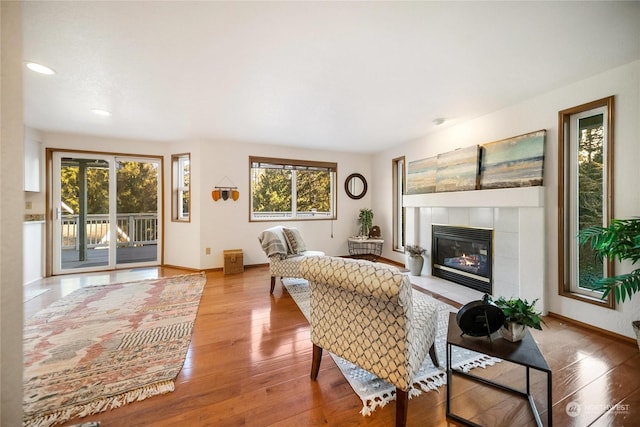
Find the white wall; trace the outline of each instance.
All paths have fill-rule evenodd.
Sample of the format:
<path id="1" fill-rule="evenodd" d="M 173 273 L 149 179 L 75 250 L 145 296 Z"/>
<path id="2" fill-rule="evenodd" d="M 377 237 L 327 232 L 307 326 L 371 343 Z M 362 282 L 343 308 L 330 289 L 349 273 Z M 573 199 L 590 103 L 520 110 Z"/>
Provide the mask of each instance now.
<path id="1" fill-rule="evenodd" d="M 0 243 L 0 405 L 0 426 L 17 426 L 22 424 L 22 365 L 22 327 L 23 322 L 22 309 L 22 229 L 24 200 L 23 183 L 23 166 L 24 162 L 23 139 L 22 59 L 22 2 L 2 2 L 0 6 L 1 51 L 0 70 L 1 83 L 0 130 Z"/>
<path id="2" fill-rule="evenodd" d="M 164 209 L 165 221 L 164 264 L 197 269 L 221 268 L 223 264 L 223 250 L 241 248 L 244 252 L 244 265 L 268 263 L 256 237 L 262 230 L 280 222 L 249 222 L 249 156 L 264 156 L 294 159 L 338 162 L 337 188 L 338 194 L 338 220 L 290 221 L 285 223 L 299 228 L 309 249 L 321 250 L 332 255 L 344 255 L 348 254 L 346 238 L 357 233 L 357 219 L 360 208 L 370 207 L 372 187 L 364 198 L 357 200 L 348 199 L 344 191 L 344 179 L 353 172 L 359 172 L 369 180 L 371 176 L 371 155 L 317 150 L 299 149 L 274 145 L 255 144 L 230 141 L 186 141 L 167 143 L 106 138 L 94 136 L 41 132 L 44 148 L 51 148 L 111 152 L 129 154 L 164 156 Z M 191 153 L 192 193 L 192 215 L 189 223 L 171 221 L 171 154 Z M 214 202 L 211 197 L 211 192 L 215 186 L 220 184 L 225 175 L 239 188 L 240 198 L 235 202 L 231 200 Z M 44 202 L 45 192 L 30 194 L 35 206 L 41 207 L 43 211 L 30 213 L 44 213 Z M 212 249 L 210 255 L 204 254 L 207 247 Z M 374 224 L 379 220 L 376 214 Z"/>
<path id="3" fill-rule="evenodd" d="M 353 172 L 360 172 L 369 180 L 371 159 L 370 155 L 314 150 L 259 144 L 248 144 L 228 141 L 214 143 L 204 142 L 200 144 L 201 151 L 200 162 L 200 188 L 194 191 L 199 197 L 201 203 L 198 210 L 193 211 L 202 218 L 199 253 L 202 269 L 223 266 L 223 250 L 241 248 L 244 252 L 244 263 L 250 265 L 268 262 L 257 239 L 261 231 L 280 222 L 249 222 L 249 156 L 265 156 L 291 159 L 338 162 L 337 188 L 338 194 L 338 220 L 289 221 L 285 224 L 299 228 L 308 248 L 320 250 L 333 255 L 347 255 L 347 237 L 356 234 L 359 208 L 370 207 L 371 189 L 363 199 L 355 200 L 347 198 L 344 189 L 344 179 Z M 239 188 L 240 198 L 235 202 L 231 200 L 214 202 L 211 197 L 211 192 L 216 185 L 227 185 L 222 182 L 226 176 Z M 205 255 L 205 247 L 211 247 L 211 255 Z"/>
<path id="4" fill-rule="evenodd" d="M 405 155 L 407 162 L 432 156 L 466 146 L 486 143 L 542 129 L 547 129 L 544 182 L 546 191 L 545 204 L 545 271 L 544 278 L 546 290 L 545 305 L 549 311 L 589 324 L 627 336 L 634 337 L 630 321 L 640 319 L 640 297 L 622 304 L 613 311 L 564 297 L 558 295 L 557 187 L 558 183 L 558 111 L 615 94 L 614 203 L 614 213 L 616 217 L 627 217 L 640 214 L 640 193 L 635 187 L 640 180 L 640 61 L 632 63 L 538 96 L 527 101 L 479 118 L 448 127 L 419 139 L 403 143 L 374 157 L 373 170 L 377 172 L 372 184 L 376 191 L 373 202 L 373 208 L 380 212 L 390 212 L 381 223 L 386 238 L 390 241 L 391 219 L 391 159 Z M 400 262 L 404 261 L 404 255 L 392 252 L 390 247 L 386 245 L 383 256 Z M 618 271 L 630 271 L 630 265 L 623 265 Z M 408 242 L 412 242 L 415 236 L 407 236 Z"/>
<path id="5" fill-rule="evenodd" d="M 196 269 L 207 268 L 202 265 L 199 251 L 202 233 L 201 228 L 204 219 L 200 213 L 202 202 L 201 197 L 197 197 L 203 184 L 201 177 L 201 171 L 207 164 L 207 159 L 203 159 L 199 143 L 190 142 L 186 143 L 173 143 L 168 147 L 169 151 L 164 163 L 165 176 L 164 181 L 164 189 L 165 217 L 164 264 Z M 191 205 L 190 222 L 171 222 L 171 202 L 172 188 L 171 165 L 171 154 L 183 154 L 190 153 L 191 191 L 194 195 L 191 199 Z"/>

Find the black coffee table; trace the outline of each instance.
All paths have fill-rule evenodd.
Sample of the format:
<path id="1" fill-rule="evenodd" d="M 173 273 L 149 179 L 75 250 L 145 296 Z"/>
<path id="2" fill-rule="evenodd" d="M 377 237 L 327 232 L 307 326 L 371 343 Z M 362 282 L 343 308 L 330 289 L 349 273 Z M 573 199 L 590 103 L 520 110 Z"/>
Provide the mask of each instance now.
<path id="1" fill-rule="evenodd" d="M 552 387 L 551 383 L 552 373 L 544 357 L 541 353 L 528 329 L 523 340 L 514 343 L 497 336 L 490 340 L 486 337 L 477 337 L 463 336 L 461 331 L 457 324 L 455 313 L 450 313 L 447 340 L 447 395 L 446 416 L 465 425 L 474 426 L 480 426 L 471 421 L 451 413 L 450 402 L 452 394 L 452 383 L 453 377 L 459 375 L 481 383 L 507 391 L 528 399 L 532 411 L 538 426 L 543 426 L 543 424 L 531 393 L 530 384 L 530 368 L 546 373 L 547 379 L 547 414 L 548 426 L 552 427 Z M 526 367 L 526 392 L 464 372 L 451 369 L 452 346 L 475 351 L 486 355 L 499 358 Z"/>

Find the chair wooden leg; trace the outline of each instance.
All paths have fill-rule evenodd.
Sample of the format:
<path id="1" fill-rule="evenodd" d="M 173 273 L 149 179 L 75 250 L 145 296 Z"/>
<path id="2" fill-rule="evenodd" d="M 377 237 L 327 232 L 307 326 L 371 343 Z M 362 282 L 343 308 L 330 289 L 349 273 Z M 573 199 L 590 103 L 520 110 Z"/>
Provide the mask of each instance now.
<path id="1" fill-rule="evenodd" d="M 275 276 L 271 276 L 270 289 L 270 293 L 273 293 L 275 288 L 275 283 L 276 279 Z"/>
<path id="2" fill-rule="evenodd" d="M 311 378 L 312 380 L 316 380 L 318 375 L 322 356 L 323 349 L 315 344 L 313 344 L 313 356 L 311 372 Z"/>
<path id="3" fill-rule="evenodd" d="M 430 348 L 429 350 L 429 354 L 434 366 L 439 367 L 439 363 L 436 352 L 435 347 L 435 340 L 434 342 Z"/>
<path id="4" fill-rule="evenodd" d="M 396 387 L 396 427 L 405 427 L 406 425 L 408 409 L 408 391 L 404 391 Z"/>

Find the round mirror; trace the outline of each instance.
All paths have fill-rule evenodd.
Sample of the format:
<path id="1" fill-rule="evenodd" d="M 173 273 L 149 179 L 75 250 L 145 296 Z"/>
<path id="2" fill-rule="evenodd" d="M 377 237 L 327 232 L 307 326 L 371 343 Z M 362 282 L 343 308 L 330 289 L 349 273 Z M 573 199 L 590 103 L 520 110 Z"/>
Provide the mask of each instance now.
<path id="1" fill-rule="evenodd" d="M 345 191 L 350 198 L 355 199 L 361 199 L 366 194 L 367 190 L 367 182 L 363 175 L 358 173 L 354 173 L 349 175 L 345 181 Z"/>

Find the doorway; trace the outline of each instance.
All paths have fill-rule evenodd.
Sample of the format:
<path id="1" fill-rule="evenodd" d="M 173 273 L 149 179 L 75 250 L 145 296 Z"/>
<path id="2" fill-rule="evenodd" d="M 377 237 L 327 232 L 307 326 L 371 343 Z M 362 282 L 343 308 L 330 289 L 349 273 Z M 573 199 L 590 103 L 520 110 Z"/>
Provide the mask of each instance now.
<path id="1" fill-rule="evenodd" d="M 123 267 L 153 266 L 160 264 L 162 249 L 162 199 L 161 184 L 162 158 L 122 156 L 92 153 L 55 151 L 52 155 L 53 167 L 52 182 L 53 232 L 52 274 L 58 274 L 105 270 Z"/>

